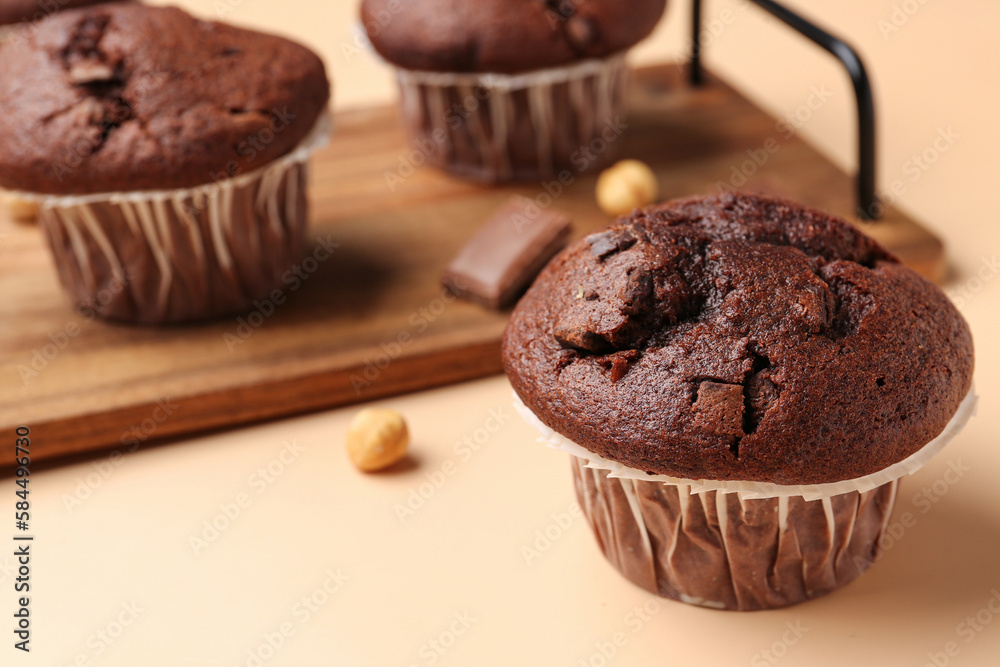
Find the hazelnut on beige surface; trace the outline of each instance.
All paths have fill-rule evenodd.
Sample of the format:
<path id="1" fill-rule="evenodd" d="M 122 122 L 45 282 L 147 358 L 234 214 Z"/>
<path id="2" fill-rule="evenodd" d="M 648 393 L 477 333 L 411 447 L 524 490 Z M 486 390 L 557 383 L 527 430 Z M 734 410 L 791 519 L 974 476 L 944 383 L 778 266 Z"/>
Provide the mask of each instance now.
<path id="1" fill-rule="evenodd" d="M 353 419 L 348 429 L 346 442 L 348 453 L 353 463 L 362 471 L 371 472 L 383 469 L 397 462 L 405 456 L 409 442 L 409 435 L 407 425 L 401 414 L 393 410 L 374 408 L 367 408 L 360 411 Z"/>
<path id="2" fill-rule="evenodd" d="M 38 206 L 34 201 L 28 200 L 8 192 L 3 192 L 2 197 L 3 203 L 11 219 L 20 222 L 32 222 L 36 220 L 38 215 Z"/>
<path id="3" fill-rule="evenodd" d="M 602 172 L 598 179 L 596 187 L 596 196 L 599 207 L 608 215 L 617 216 L 632 212 L 636 208 L 648 205 L 656 201 L 659 194 L 659 190 L 656 176 L 648 165 L 638 160 L 623 160 Z"/>

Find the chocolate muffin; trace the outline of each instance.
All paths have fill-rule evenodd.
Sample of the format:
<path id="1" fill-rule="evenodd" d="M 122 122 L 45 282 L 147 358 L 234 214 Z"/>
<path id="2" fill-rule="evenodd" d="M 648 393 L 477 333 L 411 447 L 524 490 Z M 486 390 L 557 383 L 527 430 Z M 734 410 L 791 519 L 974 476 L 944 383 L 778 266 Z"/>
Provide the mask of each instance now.
<path id="1" fill-rule="evenodd" d="M 0 28 L 20 23 L 39 20 L 58 11 L 96 4 L 103 0 L 0 0 Z"/>
<path id="2" fill-rule="evenodd" d="M 627 69 L 624 57 L 626 51 L 652 32 L 665 8 L 666 0 L 640 0 L 630 4 L 627 12 L 610 0 L 590 0 L 586 3 L 533 0 L 486 0 L 474 3 L 451 0 L 415 0 L 404 4 L 390 0 L 362 0 L 361 18 L 375 51 L 397 68 L 404 120 L 416 146 L 429 162 L 460 176 L 488 182 L 537 179 L 556 175 L 563 170 L 586 171 L 605 165 L 613 156 L 614 144 L 622 130 Z"/>
<path id="3" fill-rule="evenodd" d="M 127 3 L 110 3 L 56 14 L 39 22 L 24 44 L 0 46 L 0 146 L 0 186 L 41 202 L 41 217 L 64 284 L 77 301 L 108 317 L 144 322 L 183 321 L 239 311 L 280 285 L 280 279 L 302 252 L 306 219 L 306 159 L 328 134 L 329 86 L 321 59 L 304 47 L 279 37 L 196 19 L 178 9 Z M 124 284 L 107 303 L 93 302 L 111 281 Z"/>
<path id="4" fill-rule="evenodd" d="M 944 293 L 845 221 L 790 202 L 737 194 L 679 200 L 640 211 L 570 246 L 550 263 L 515 309 L 503 341 L 504 366 L 517 394 L 546 437 L 582 457 L 575 467 L 578 493 L 609 557 L 634 581 L 666 596 L 727 608 L 754 609 L 793 603 L 828 591 L 856 577 L 872 560 L 895 493 L 895 479 L 916 469 L 950 437 L 971 406 L 973 346 L 968 326 Z"/>

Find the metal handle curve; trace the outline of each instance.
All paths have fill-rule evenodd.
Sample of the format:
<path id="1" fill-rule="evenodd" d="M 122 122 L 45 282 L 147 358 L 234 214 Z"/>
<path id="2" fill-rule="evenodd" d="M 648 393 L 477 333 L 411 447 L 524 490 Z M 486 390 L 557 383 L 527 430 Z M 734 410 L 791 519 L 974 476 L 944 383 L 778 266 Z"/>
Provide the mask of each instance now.
<path id="1" fill-rule="evenodd" d="M 858 124 L 858 166 L 856 188 L 858 218 L 875 221 L 881 214 L 882 208 L 879 204 L 876 189 L 876 137 L 874 99 L 870 82 L 866 69 L 857 51 L 849 45 L 786 7 L 772 0 L 749 0 L 833 55 L 846 69 L 852 81 L 856 100 Z M 690 57 L 689 78 L 692 85 L 699 86 L 704 82 L 701 46 L 702 0 L 692 0 L 692 44 Z"/>

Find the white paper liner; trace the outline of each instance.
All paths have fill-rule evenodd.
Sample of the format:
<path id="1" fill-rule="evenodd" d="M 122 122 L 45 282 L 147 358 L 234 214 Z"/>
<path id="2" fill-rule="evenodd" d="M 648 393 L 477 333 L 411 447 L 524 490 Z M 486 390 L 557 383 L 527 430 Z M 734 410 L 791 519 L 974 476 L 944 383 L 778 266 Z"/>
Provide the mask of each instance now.
<path id="1" fill-rule="evenodd" d="M 297 261 L 303 247 L 306 223 L 305 196 L 305 166 L 312 154 L 329 141 L 333 123 L 329 111 L 324 111 L 304 139 L 290 152 L 256 170 L 231 178 L 187 188 L 98 193 L 83 195 L 54 195 L 16 191 L 14 195 L 39 204 L 41 226 L 49 239 L 64 288 L 79 305 L 91 307 L 101 316 L 128 321 L 155 323 L 190 321 L 238 312 L 281 285 L 280 276 Z M 243 214 L 239 221 L 233 218 L 237 210 Z"/>
<path id="2" fill-rule="evenodd" d="M 516 411 L 542 434 L 537 441 L 586 461 L 589 468 L 609 471 L 609 477 L 660 482 L 666 484 L 689 487 L 692 495 L 716 490 L 724 494 L 737 493 L 741 499 L 762 499 L 766 498 L 800 496 L 807 500 L 817 500 L 855 491 L 866 492 L 915 472 L 921 468 L 960 432 L 975 413 L 978 402 L 974 384 L 942 432 L 922 448 L 905 459 L 877 472 L 857 478 L 828 483 L 807 485 L 785 485 L 752 481 L 694 480 L 662 475 L 652 475 L 605 458 L 577 444 L 548 427 L 514 394 L 514 405 Z"/>
<path id="3" fill-rule="evenodd" d="M 401 83 L 442 87 L 463 86 L 479 86 L 507 90 L 523 89 L 538 86 L 548 86 L 600 75 L 611 69 L 626 66 L 626 53 L 622 52 L 602 59 L 588 59 L 561 66 L 514 74 L 494 73 L 460 73 L 425 71 L 405 69 L 389 63 L 396 71 L 397 78 Z"/>

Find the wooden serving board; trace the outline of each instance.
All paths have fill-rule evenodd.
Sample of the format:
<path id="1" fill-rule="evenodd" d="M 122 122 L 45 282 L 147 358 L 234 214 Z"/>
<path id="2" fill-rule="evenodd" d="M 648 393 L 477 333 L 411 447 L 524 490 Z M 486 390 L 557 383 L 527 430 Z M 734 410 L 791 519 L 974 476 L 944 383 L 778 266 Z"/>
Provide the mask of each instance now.
<path id="1" fill-rule="evenodd" d="M 488 188 L 456 180 L 428 168 L 411 169 L 406 157 L 409 151 L 393 107 L 339 114 L 332 146 L 317 155 L 311 177 L 312 235 L 340 245 L 329 260 L 319 263 L 298 288 L 286 287 L 287 300 L 266 317 L 230 318 L 201 325 L 158 328 L 127 326 L 88 319 L 67 305 L 38 228 L 0 219 L 0 423 L 4 433 L 23 423 L 31 427 L 34 461 L 101 449 L 132 448 L 135 444 L 382 397 L 500 372 L 499 341 L 507 316 L 451 299 L 439 286 L 441 269 L 493 210 L 513 193 L 534 197 L 544 192 L 540 184 Z M 852 180 L 797 137 L 786 138 L 772 119 L 716 78 L 699 90 L 687 88 L 681 66 L 665 65 L 637 71 L 631 90 L 629 128 L 619 147 L 619 156 L 643 159 L 657 170 L 664 198 L 714 192 L 740 167 L 764 148 L 777 146 L 743 187 L 783 194 L 848 217 L 854 209 Z M 864 227 L 916 269 L 936 279 L 944 269 L 942 243 L 918 224 L 891 208 L 882 222 Z M 593 194 L 596 175 L 578 175 L 554 205 L 572 214 L 577 237 L 610 223 L 596 207 Z M 390 188 L 386 173 L 403 176 Z"/>

